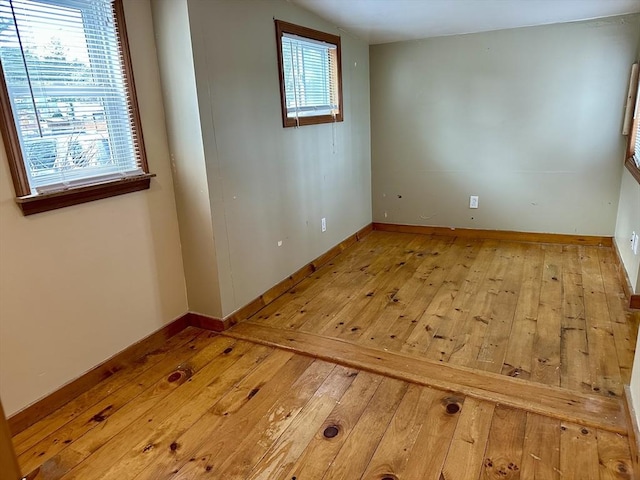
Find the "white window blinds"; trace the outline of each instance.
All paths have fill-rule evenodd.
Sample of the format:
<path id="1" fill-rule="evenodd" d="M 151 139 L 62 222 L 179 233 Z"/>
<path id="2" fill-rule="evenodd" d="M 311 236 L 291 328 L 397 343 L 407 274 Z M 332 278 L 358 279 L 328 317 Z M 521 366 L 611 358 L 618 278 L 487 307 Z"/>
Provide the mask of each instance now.
<path id="1" fill-rule="evenodd" d="M 141 153 L 133 121 L 133 112 L 123 62 L 123 58 L 111 0 L 0 0 L 0 58 L 31 189 L 39 193 L 142 173 Z"/>
<path id="2" fill-rule="evenodd" d="M 636 164 L 640 169 L 640 121 L 636 121 L 635 143 L 634 150 L 634 159 Z M 640 119 L 640 88 L 636 96 L 635 116 L 636 118 Z"/>
<path id="3" fill-rule="evenodd" d="M 287 116 L 293 118 L 321 115 L 336 115 L 339 108 L 338 99 L 336 45 L 310 39 L 287 33 L 283 33 L 282 40 L 282 61 L 283 65 Z"/>

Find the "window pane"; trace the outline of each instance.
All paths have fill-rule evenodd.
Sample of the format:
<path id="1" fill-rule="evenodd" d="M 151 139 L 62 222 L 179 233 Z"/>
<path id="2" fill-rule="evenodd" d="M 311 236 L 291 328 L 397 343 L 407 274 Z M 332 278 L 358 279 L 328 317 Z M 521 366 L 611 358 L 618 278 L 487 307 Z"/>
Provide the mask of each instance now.
<path id="1" fill-rule="evenodd" d="M 31 188 L 35 188 L 121 172 L 138 172 L 140 159 L 132 132 L 132 120 L 122 68 L 118 39 L 110 0 L 0 0 L 0 55 Z"/>
<path id="2" fill-rule="evenodd" d="M 640 121 L 638 121 L 636 128 L 634 152 L 634 158 L 637 166 L 640 168 Z M 635 115 L 636 117 L 640 116 L 640 89 L 637 94 L 635 110 Z"/>
<path id="3" fill-rule="evenodd" d="M 336 48 L 331 45 L 313 41 L 306 41 L 297 37 L 283 36 L 282 41 L 282 50 L 287 112 L 288 117 L 332 114 L 337 108 L 333 99 L 337 97 L 333 92 L 334 88 L 332 69 L 336 67 L 331 63 L 331 51 Z"/>

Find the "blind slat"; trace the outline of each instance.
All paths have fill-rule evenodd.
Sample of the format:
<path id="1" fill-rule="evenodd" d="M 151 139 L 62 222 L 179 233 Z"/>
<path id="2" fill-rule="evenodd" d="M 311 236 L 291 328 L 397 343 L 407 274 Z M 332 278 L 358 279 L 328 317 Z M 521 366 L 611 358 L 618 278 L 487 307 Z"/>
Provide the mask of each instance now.
<path id="1" fill-rule="evenodd" d="M 0 0 L 0 57 L 32 191 L 47 191 L 65 185 L 80 184 L 90 179 L 141 172 L 141 159 L 126 79 L 123 72 L 122 57 L 111 0 Z"/>
<path id="2" fill-rule="evenodd" d="M 282 55 L 284 71 L 285 97 L 288 117 L 297 117 L 313 115 L 329 115 L 337 113 L 338 108 L 336 103 L 337 95 L 337 86 L 334 80 L 338 77 L 333 74 L 336 68 L 334 57 L 337 46 L 330 44 L 286 33 L 282 37 Z"/>
<path id="3" fill-rule="evenodd" d="M 640 122 L 638 122 L 638 126 L 636 132 L 635 141 L 634 158 L 637 165 L 640 169 Z"/>

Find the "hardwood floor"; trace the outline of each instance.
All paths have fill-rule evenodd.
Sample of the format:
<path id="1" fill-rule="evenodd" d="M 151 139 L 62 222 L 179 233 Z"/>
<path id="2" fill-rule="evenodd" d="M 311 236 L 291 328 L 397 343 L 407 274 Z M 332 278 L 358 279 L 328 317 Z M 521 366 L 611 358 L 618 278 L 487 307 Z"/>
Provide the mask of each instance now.
<path id="1" fill-rule="evenodd" d="M 251 323 L 336 338 L 362 345 L 471 368 L 582 392 L 622 397 L 624 384 L 629 383 L 640 314 L 627 309 L 616 269 L 615 254 L 611 247 L 540 244 L 379 232 L 374 232 L 249 319 Z"/>
<path id="2" fill-rule="evenodd" d="M 224 479 L 343 480 L 633 479 L 627 422 L 622 409 L 622 385 L 629 382 L 639 314 L 627 310 L 610 248 L 534 244 L 380 232 L 373 232 L 248 320 L 221 334 L 189 327 L 167 341 L 165 346 L 115 374 L 12 438 L 21 468 L 30 480 L 155 479 Z"/>
<path id="3" fill-rule="evenodd" d="M 462 394 L 449 392 L 279 349 L 189 328 L 174 338 L 172 350 L 161 358 L 150 356 L 131 369 L 125 369 L 14 438 L 20 464 L 30 479 L 185 479 L 198 478 L 229 479 L 402 479 L 465 480 L 469 479 L 518 478 L 631 479 L 633 474 L 627 437 L 606 429 L 592 428 Z"/>
<path id="4" fill-rule="evenodd" d="M 621 399 L 570 391 L 562 388 L 528 382 L 474 369 L 431 361 L 426 359 L 374 349 L 343 341 L 301 332 L 290 332 L 247 323 L 239 325 L 224 335 L 286 350 L 343 365 L 454 393 L 461 393 L 474 398 L 487 400 L 541 414 L 575 422 L 586 426 L 606 429 L 621 434 L 627 434 L 626 413 Z"/>

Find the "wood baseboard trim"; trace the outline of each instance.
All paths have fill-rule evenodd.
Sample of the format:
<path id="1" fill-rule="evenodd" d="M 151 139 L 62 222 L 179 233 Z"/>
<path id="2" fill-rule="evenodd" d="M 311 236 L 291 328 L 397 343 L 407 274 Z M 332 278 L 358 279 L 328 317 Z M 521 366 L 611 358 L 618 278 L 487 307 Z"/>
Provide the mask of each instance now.
<path id="1" fill-rule="evenodd" d="M 229 328 L 230 328 L 229 323 L 222 319 L 198 313 L 194 312 L 189 312 L 186 314 L 189 326 L 196 327 L 217 332 L 220 332 Z"/>
<path id="2" fill-rule="evenodd" d="M 185 314 L 166 325 L 94 367 L 79 377 L 73 380 L 46 396 L 9 417 L 8 422 L 12 435 L 16 435 L 70 401 L 88 390 L 126 366 L 160 347 L 170 338 L 189 326 L 188 314 Z"/>
<path id="3" fill-rule="evenodd" d="M 637 478 L 640 478 L 640 427 L 632 401 L 630 386 L 624 386 L 625 398 L 625 405 L 628 418 L 629 432 L 629 442 L 630 446 L 634 472 L 636 472 Z"/>
<path id="4" fill-rule="evenodd" d="M 634 293 L 631 287 L 631 283 L 628 275 L 624 266 L 622 258 L 619 247 L 617 242 L 614 237 L 613 242 L 613 248 L 616 254 L 617 262 L 617 267 L 619 278 L 625 294 L 627 298 L 631 298 L 632 294 Z"/>
<path id="5" fill-rule="evenodd" d="M 329 250 L 282 281 L 248 304 L 223 319 L 213 317 L 195 312 L 188 312 L 175 320 L 108 359 L 69 383 L 11 416 L 7 421 L 14 436 L 121 369 L 127 364 L 158 348 L 168 339 L 189 326 L 220 332 L 228 329 L 240 321 L 249 317 L 274 300 L 346 249 L 373 231 L 373 224 L 368 224 Z"/>
<path id="6" fill-rule="evenodd" d="M 372 348 L 339 339 L 302 332 L 285 330 L 260 325 L 249 321 L 240 323 L 222 335 L 286 350 L 300 354 L 421 385 L 462 394 L 482 400 L 496 403 L 566 421 L 627 435 L 627 423 L 622 399 L 611 398 L 599 395 L 590 395 L 565 389 L 517 379 L 507 376 Z"/>
<path id="7" fill-rule="evenodd" d="M 216 331 L 223 331 L 243 320 L 247 319 L 272 302 L 341 253 L 348 248 L 365 237 L 373 231 L 373 224 L 369 224 L 348 237 L 277 284 L 269 289 L 261 295 L 223 319 L 218 319 L 204 315 L 192 313 L 190 318 L 193 322 L 189 325 Z"/>
<path id="8" fill-rule="evenodd" d="M 466 238 L 489 239 L 508 241 L 542 243 L 563 244 L 597 246 L 605 246 L 610 247 L 612 244 L 612 237 L 600 236 L 585 236 L 564 234 L 544 233 L 492 230 L 429 226 L 396 224 L 384 223 L 373 223 L 373 229 L 379 231 L 432 235 L 462 237 Z"/>
<path id="9" fill-rule="evenodd" d="M 374 230 L 373 225 L 373 223 L 369 224 L 358 231 L 357 231 L 355 235 L 356 237 L 357 242 L 358 241 L 362 239 L 368 235 Z"/>
<path id="10" fill-rule="evenodd" d="M 624 292 L 629 302 L 629 308 L 634 309 L 640 309 L 640 295 L 634 293 L 633 288 L 632 290 L 630 279 L 625 268 L 617 241 L 614 238 L 612 244 L 613 244 L 613 248 L 616 254 L 618 276 Z"/>

